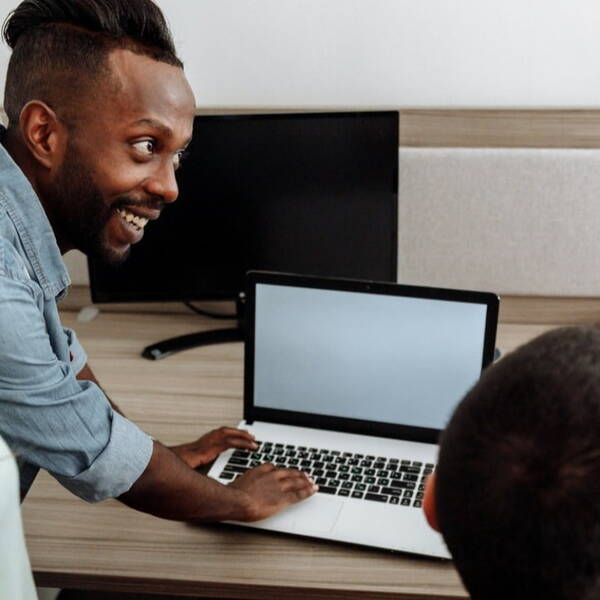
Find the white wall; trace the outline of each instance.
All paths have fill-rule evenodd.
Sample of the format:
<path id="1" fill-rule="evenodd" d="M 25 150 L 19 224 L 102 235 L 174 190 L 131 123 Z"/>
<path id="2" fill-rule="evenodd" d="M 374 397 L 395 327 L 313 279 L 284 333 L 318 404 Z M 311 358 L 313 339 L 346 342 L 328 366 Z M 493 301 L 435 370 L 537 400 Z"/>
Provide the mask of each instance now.
<path id="1" fill-rule="evenodd" d="M 595 0 L 193 0 L 157 0 L 170 21 L 200 106 L 353 106 L 518 107 L 593 107 L 600 103 L 600 4 Z"/>
<path id="2" fill-rule="evenodd" d="M 170 22 L 200 106 L 292 106 L 513 107 L 597 107 L 600 101 L 600 4 L 595 0 L 157 0 Z M 0 84 L 3 89 L 8 52 L 3 44 L 0 53 Z M 0 19 L 4 17 L 20 0 L 0 0 Z"/>

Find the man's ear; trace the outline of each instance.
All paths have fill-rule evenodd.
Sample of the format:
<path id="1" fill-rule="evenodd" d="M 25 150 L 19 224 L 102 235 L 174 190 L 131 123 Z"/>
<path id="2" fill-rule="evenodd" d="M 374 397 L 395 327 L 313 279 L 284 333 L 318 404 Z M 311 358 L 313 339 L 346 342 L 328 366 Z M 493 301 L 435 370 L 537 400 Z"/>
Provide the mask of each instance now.
<path id="1" fill-rule="evenodd" d="M 21 134 L 24 142 L 35 160 L 49 170 L 55 170 L 62 162 L 66 145 L 66 129 L 52 109 L 42 101 L 32 100 L 25 105 L 21 112 L 19 122 Z"/>
<path id="2" fill-rule="evenodd" d="M 439 532 L 435 501 L 435 486 L 436 474 L 434 471 L 427 479 L 424 495 L 423 504 L 423 509 L 427 520 L 430 526 L 435 530 Z"/>

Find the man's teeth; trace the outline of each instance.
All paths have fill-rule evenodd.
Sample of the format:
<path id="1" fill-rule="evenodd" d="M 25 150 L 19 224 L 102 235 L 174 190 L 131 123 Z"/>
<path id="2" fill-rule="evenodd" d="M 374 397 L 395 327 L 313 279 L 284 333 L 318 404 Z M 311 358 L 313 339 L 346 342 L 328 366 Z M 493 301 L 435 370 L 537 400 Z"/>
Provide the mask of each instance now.
<path id="1" fill-rule="evenodd" d="M 148 220 L 147 218 L 140 217 L 124 209 L 117 209 L 117 213 L 126 221 L 133 224 L 139 229 L 143 229 L 146 224 L 147 224 Z"/>

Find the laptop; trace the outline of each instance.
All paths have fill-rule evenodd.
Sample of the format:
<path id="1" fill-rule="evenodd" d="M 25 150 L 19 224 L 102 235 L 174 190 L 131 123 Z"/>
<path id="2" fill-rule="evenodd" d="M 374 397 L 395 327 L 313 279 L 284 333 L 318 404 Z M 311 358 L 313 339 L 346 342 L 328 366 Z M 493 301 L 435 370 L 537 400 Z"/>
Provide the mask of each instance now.
<path id="1" fill-rule="evenodd" d="M 435 468 L 438 436 L 461 398 L 478 379 L 483 368 L 493 361 L 499 302 L 498 296 L 488 293 L 252 271 L 247 275 L 244 420 L 238 425 L 255 435 L 259 448 L 254 452 L 230 449 L 218 456 L 208 475 L 227 485 L 247 470 L 266 462 L 307 471 L 320 487 L 315 495 L 267 519 L 239 525 L 449 559 L 442 537 L 427 525 L 422 509 L 425 479 Z"/>

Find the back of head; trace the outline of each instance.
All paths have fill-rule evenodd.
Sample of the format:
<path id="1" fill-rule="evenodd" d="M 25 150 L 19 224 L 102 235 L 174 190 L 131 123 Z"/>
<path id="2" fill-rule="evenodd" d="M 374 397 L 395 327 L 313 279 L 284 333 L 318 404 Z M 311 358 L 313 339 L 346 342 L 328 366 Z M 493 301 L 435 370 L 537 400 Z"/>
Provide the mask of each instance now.
<path id="1" fill-rule="evenodd" d="M 114 49 L 123 48 L 179 67 L 183 65 L 177 57 L 169 30 L 160 9 L 150 0 L 24 0 L 6 19 L 3 30 L 4 39 L 13 50 L 7 73 L 4 105 L 11 127 L 17 124 L 21 110 L 28 101 L 34 99 L 44 101 L 65 121 L 73 121 L 82 102 L 95 92 L 95 85 L 101 77 L 108 75 L 107 56 Z"/>
<path id="2" fill-rule="evenodd" d="M 573 327 L 550 331 L 517 350 L 487 370 L 456 410 L 442 438 L 436 481 L 435 495 L 438 523 L 463 581 L 474 599 L 578 599 L 600 597 L 600 331 L 594 327 Z"/>

